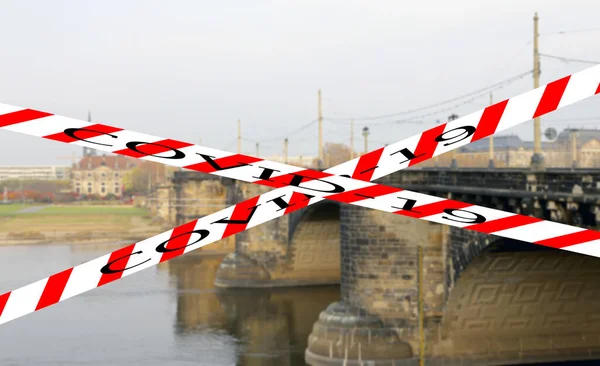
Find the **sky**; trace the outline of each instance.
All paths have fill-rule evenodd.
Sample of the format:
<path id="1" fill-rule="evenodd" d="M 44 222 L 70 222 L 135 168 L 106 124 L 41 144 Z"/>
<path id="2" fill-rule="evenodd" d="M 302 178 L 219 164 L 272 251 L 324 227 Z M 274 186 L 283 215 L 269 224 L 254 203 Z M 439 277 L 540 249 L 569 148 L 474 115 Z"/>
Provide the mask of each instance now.
<path id="1" fill-rule="evenodd" d="M 532 69 L 533 14 L 539 12 L 540 53 L 600 62 L 599 2 L 570 0 L 438 1 L 357 0 L 217 1 L 128 1 L 118 0 L 88 1 L 0 0 L 0 102 L 86 120 L 89 109 L 95 122 L 226 150 L 236 150 L 237 119 L 242 120 L 243 153 L 255 154 L 255 141 L 260 141 L 260 156 L 281 155 L 284 137 L 290 138 L 289 155 L 317 155 L 317 124 L 317 90 L 323 90 L 324 141 L 350 143 L 350 117 L 356 117 L 355 148 L 362 149 L 361 128 L 370 127 L 370 149 L 411 136 L 454 113 L 464 115 L 485 107 L 490 102 L 487 94 L 468 102 L 462 101 L 394 118 L 368 120 L 359 118 L 397 113 L 459 96 L 491 85 Z M 80 155 L 83 148 L 0 130 L 0 165 L 68 165 L 73 151 Z M 600 99 L 594 97 L 542 118 L 542 128 L 600 127 Z M 543 84 L 592 65 L 541 58 Z M 502 100 L 533 88 L 532 76 L 528 75 L 494 92 L 494 99 Z M 508 131 L 532 140 L 532 121 Z M 400 118 L 412 122 L 388 123 Z"/>

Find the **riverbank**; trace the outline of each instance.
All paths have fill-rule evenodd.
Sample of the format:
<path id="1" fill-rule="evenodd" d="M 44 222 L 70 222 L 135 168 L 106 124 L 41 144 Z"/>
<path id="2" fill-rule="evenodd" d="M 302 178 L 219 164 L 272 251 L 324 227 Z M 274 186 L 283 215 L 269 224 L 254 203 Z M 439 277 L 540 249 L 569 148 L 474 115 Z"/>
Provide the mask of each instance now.
<path id="1" fill-rule="evenodd" d="M 28 245 L 66 243 L 76 244 L 112 242 L 119 241 L 139 241 L 169 229 L 167 225 L 150 217 L 147 210 L 130 206 L 87 206 L 53 205 L 45 206 L 3 205 L 0 209 L 0 246 L 11 245 Z"/>

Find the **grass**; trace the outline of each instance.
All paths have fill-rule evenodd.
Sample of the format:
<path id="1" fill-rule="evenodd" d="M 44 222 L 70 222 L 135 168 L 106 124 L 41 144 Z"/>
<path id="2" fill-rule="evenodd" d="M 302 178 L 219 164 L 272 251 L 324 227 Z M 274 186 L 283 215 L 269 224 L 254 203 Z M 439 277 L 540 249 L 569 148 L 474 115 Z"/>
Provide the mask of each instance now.
<path id="1" fill-rule="evenodd" d="M 41 210 L 25 214 L 33 216 L 58 215 L 73 216 L 84 215 L 113 215 L 136 216 L 145 216 L 150 213 L 147 209 L 128 206 L 50 206 Z"/>
<path id="2" fill-rule="evenodd" d="M 15 214 L 19 211 L 26 208 L 31 206 L 30 204 L 12 203 L 10 204 L 0 204 L 0 216 L 11 216 Z"/>
<path id="3" fill-rule="evenodd" d="M 0 223 L 0 232 L 22 232 L 29 231 L 52 232 L 70 232 L 93 231 L 101 231 L 112 232 L 129 231 L 133 226 L 131 221 L 120 216 L 117 219 L 113 216 L 89 216 L 94 220 L 79 220 L 75 217 L 69 216 L 46 216 L 20 215 L 8 220 Z"/>
<path id="4" fill-rule="evenodd" d="M 100 232 L 126 233 L 136 228 L 143 228 L 150 224 L 149 210 L 130 206 L 74 206 L 65 205 L 49 206 L 37 211 L 21 214 L 17 212 L 32 205 L 11 204 L 13 205 L 0 205 L 0 233 L 47 232 L 61 233 L 93 232 Z"/>

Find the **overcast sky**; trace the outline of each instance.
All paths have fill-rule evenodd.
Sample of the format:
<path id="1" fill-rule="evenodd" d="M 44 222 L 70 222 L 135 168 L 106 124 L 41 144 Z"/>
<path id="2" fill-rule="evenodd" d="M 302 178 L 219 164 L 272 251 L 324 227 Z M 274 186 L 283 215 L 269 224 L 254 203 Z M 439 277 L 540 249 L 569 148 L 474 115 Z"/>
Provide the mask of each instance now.
<path id="1" fill-rule="evenodd" d="M 495 1 L 300 0 L 296 1 L 131 1 L 119 0 L 85 1 L 0 1 L 0 102 L 85 119 L 90 108 L 95 122 L 196 143 L 202 138 L 204 145 L 235 151 L 236 121 L 240 118 L 245 139 L 262 141 L 261 155 L 281 154 L 283 139 L 289 132 L 314 120 L 317 115 L 317 89 L 322 88 L 324 116 L 348 119 L 324 122 L 325 141 L 349 142 L 349 118 L 391 114 L 465 94 L 532 69 L 532 17 L 536 10 L 540 17 L 540 49 L 543 53 L 581 59 L 600 60 L 600 31 L 589 31 L 599 27 L 600 1 L 511 0 Z M 69 164 L 70 160 L 58 159 L 82 148 L 0 130 L 0 165 Z M 390 119 L 356 122 L 356 147 L 362 146 L 359 130 L 367 124 L 372 131 L 370 148 L 407 137 L 444 119 L 453 112 L 463 116 L 487 105 L 488 95 L 446 111 L 427 110 L 400 118 L 422 120 L 424 124 L 379 124 Z M 564 128 L 570 123 L 559 119 L 598 117 L 570 125 L 600 126 L 600 100 L 596 97 L 542 119 L 542 127 Z M 317 128 L 315 124 L 290 136 L 290 154 L 317 155 Z M 583 69 L 591 65 L 542 58 L 542 84 Z M 499 101 L 533 88 L 533 79 L 530 75 L 493 93 Z M 510 131 L 526 139 L 532 139 L 532 121 Z M 244 152 L 254 154 L 254 142 L 244 141 Z M 588 29 L 588 31 L 557 34 L 544 33 Z"/>

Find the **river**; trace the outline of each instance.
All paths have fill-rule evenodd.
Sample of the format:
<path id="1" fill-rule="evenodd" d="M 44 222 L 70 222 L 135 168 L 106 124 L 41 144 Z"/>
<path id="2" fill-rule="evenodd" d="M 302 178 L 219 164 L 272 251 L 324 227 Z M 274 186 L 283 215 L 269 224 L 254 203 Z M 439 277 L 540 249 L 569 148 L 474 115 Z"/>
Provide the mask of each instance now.
<path id="1" fill-rule="evenodd" d="M 213 286 L 215 271 L 224 255 L 199 256 L 190 254 L 151 268 L 0 326 L 0 366 L 17 365 L 211 365 L 254 365 L 291 366 L 304 365 L 304 352 L 309 333 L 320 312 L 329 304 L 339 299 L 339 286 L 327 286 L 271 290 L 236 290 L 218 291 Z M 12 290 L 104 254 L 115 248 L 62 245 L 0 247 L 0 293 Z"/>
<path id="2" fill-rule="evenodd" d="M 339 286 L 270 289 L 218 290 L 213 287 L 215 273 L 224 255 L 196 251 L 101 287 L 0 326 L 0 366 L 117 365 L 295 366 L 303 365 L 307 339 L 320 312 L 331 303 L 339 300 Z M 65 245 L 9 246 L 0 247 L 0 293 L 12 290 L 114 250 L 123 244 L 116 246 Z M 600 292 L 595 273 L 597 267 L 593 261 L 582 266 L 577 256 L 571 255 L 560 270 L 545 273 L 546 287 L 561 287 L 562 282 L 581 283 L 590 293 L 587 305 L 577 303 L 575 298 L 563 301 L 563 309 L 575 308 L 595 315 Z M 581 339 L 595 335 L 595 322 L 572 317 L 571 328 L 546 329 L 560 342 L 562 333 L 574 334 Z M 545 255 L 550 262 L 558 258 L 551 252 L 531 254 L 537 258 Z M 463 277 L 470 271 L 487 270 L 474 263 Z M 580 365 L 597 365 L 600 360 L 576 363 Z M 510 282 L 499 274 L 493 273 L 494 278 Z M 478 282 L 485 281 L 477 272 Z M 525 254 L 513 253 L 516 258 Z M 553 300 L 544 305 L 550 308 Z M 522 328 L 515 336 L 527 330 Z M 480 263 L 487 263 L 483 256 Z"/>

